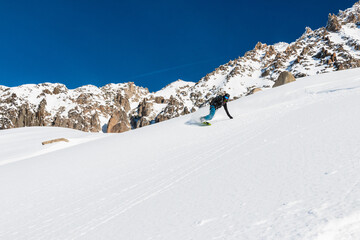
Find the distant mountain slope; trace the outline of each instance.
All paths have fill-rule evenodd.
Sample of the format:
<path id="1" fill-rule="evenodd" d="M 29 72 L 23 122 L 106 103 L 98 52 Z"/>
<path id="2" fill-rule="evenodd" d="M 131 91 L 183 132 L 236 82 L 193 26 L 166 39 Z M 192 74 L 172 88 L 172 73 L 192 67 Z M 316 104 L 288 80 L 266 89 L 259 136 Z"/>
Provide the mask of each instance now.
<path id="1" fill-rule="evenodd" d="M 85 86 L 71 91 L 61 84 L 52 84 L 26 85 L 14 88 L 0 87 L 0 129 L 27 126 L 59 126 L 94 132 L 106 131 L 111 132 L 121 132 L 159 122 L 190 113 L 207 104 L 215 95 L 225 92 L 230 93 L 232 100 L 251 94 L 252 90 L 256 88 L 264 89 L 271 88 L 281 72 L 287 71 L 293 74 L 296 78 L 358 67 L 360 66 L 360 2 L 356 2 L 353 7 L 340 12 L 336 15 L 329 14 L 326 27 L 315 30 L 308 28 L 302 36 L 292 43 L 279 43 L 272 45 L 258 43 L 253 50 L 249 51 L 243 56 L 222 65 L 201 79 L 197 83 L 185 82 L 180 80 L 168 85 L 163 89 L 155 93 L 150 93 L 148 89 L 136 86 L 132 83 L 116 84 L 109 84 L 101 88 L 93 86 Z"/>
<path id="2" fill-rule="evenodd" d="M 348 70 L 302 78 L 292 83 L 230 102 L 228 107 L 235 119 L 229 120 L 222 109 L 216 114 L 212 126 L 206 128 L 191 124 L 191 119 L 203 114 L 202 109 L 192 114 L 122 134 L 107 134 L 87 133 L 69 129 L 40 127 L 3 130 L 0 135 L 0 236 L 0 240 L 59 239 L 96 240 L 100 239 L 113 240 L 123 239 L 130 240 L 179 240 L 190 239 L 203 240 L 216 239 L 237 240 L 241 239 L 256 240 L 315 240 L 360 239 L 360 121 L 360 69 Z M 65 136 L 70 142 L 42 146 L 40 142 Z"/>

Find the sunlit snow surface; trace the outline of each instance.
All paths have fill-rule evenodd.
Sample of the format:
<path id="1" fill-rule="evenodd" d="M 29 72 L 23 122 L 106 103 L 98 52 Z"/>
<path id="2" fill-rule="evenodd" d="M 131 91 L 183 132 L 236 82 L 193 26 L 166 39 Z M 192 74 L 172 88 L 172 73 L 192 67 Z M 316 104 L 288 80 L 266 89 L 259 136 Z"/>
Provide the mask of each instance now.
<path id="1" fill-rule="evenodd" d="M 207 109 L 201 109 L 196 113 L 121 134 L 91 134 L 68 129 L 40 127 L 0 130 L 0 240 L 25 239 L 132 239 L 195 240 L 225 239 L 229 240 L 248 239 L 360 239 L 360 75 L 360 68 L 299 79 L 294 83 L 257 93 L 229 103 L 229 111 L 234 117 L 233 121 L 228 119 L 223 109 L 218 110 L 211 126 L 197 126 L 192 120 L 207 113 Z M 62 142 L 43 146 L 40 142 L 60 137 L 69 138 L 69 143 Z"/>

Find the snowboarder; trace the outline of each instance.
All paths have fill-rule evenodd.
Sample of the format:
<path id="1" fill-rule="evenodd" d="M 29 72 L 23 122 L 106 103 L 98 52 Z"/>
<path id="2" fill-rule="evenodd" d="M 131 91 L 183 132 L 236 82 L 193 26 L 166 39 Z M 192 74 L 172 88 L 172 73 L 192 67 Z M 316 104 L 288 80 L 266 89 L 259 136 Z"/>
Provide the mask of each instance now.
<path id="1" fill-rule="evenodd" d="M 206 123 L 214 117 L 216 110 L 222 107 L 223 106 L 227 114 L 230 119 L 233 119 L 233 117 L 229 114 L 227 106 L 227 103 L 229 100 L 230 95 L 226 93 L 224 96 L 220 95 L 214 98 L 210 103 L 210 113 L 206 116 L 201 117 L 200 119 L 202 123 Z"/>

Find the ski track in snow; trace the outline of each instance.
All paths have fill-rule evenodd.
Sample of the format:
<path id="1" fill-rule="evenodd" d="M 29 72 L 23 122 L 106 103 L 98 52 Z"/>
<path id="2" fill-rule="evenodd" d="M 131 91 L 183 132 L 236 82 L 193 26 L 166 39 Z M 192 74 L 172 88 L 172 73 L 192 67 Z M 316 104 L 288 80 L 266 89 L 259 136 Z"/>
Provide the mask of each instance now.
<path id="1" fill-rule="evenodd" d="M 24 156 L 12 150 L 17 141 L 16 136 L 9 142 L 11 134 L 0 136 L 0 142 L 10 147 L 0 162 L 0 239 L 207 239 L 308 239 L 360 239 L 360 176 L 360 143 L 358 121 L 360 113 L 355 103 L 359 100 L 360 88 L 359 70 L 351 70 L 299 80 L 293 83 L 229 103 L 229 110 L 235 118 L 228 121 L 224 112 L 219 110 L 211 126 L 206 128 L 187 124 L 187 116 L 122 134 L 79 135 L 74 134 L 70 145 L 56 144 L 51 147 L 37 147 L 33 151 L 26 145 L 29 140 L 23 139 Z M 24 137 L 29 130 L 29 136 L 38 131 L 39 135 L 47 135 L 51 128 L 6 130 Z M 66 137 L 72 132 L 61 132 Z"/>

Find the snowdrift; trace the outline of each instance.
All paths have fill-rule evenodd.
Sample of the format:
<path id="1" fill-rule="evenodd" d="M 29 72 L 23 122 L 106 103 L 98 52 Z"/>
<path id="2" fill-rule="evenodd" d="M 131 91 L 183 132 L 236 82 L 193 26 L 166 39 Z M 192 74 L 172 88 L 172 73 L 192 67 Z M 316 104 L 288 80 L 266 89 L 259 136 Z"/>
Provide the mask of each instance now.
<path id="1" fill-rule="evenodd" d="M 5 130 L 0 132 L 0 239 L 173 239 L 234 239 L 360 239 L 360 124 L 360 69 L 355 69 L 300 79 L 296 82 L 254 94 L 229 103 L 229 111 L 234 117 L 233 121 L 228 119 L 223 109 L 219 110 L 209 128 L 187 124 L 194 116 L 186 116 L 121 134 L 91 134 L 68 129 L 40 127 Z M 40 142 L 61 137 L 69 139 L 69 143 L 62 142 L 43 146 Z"/>

